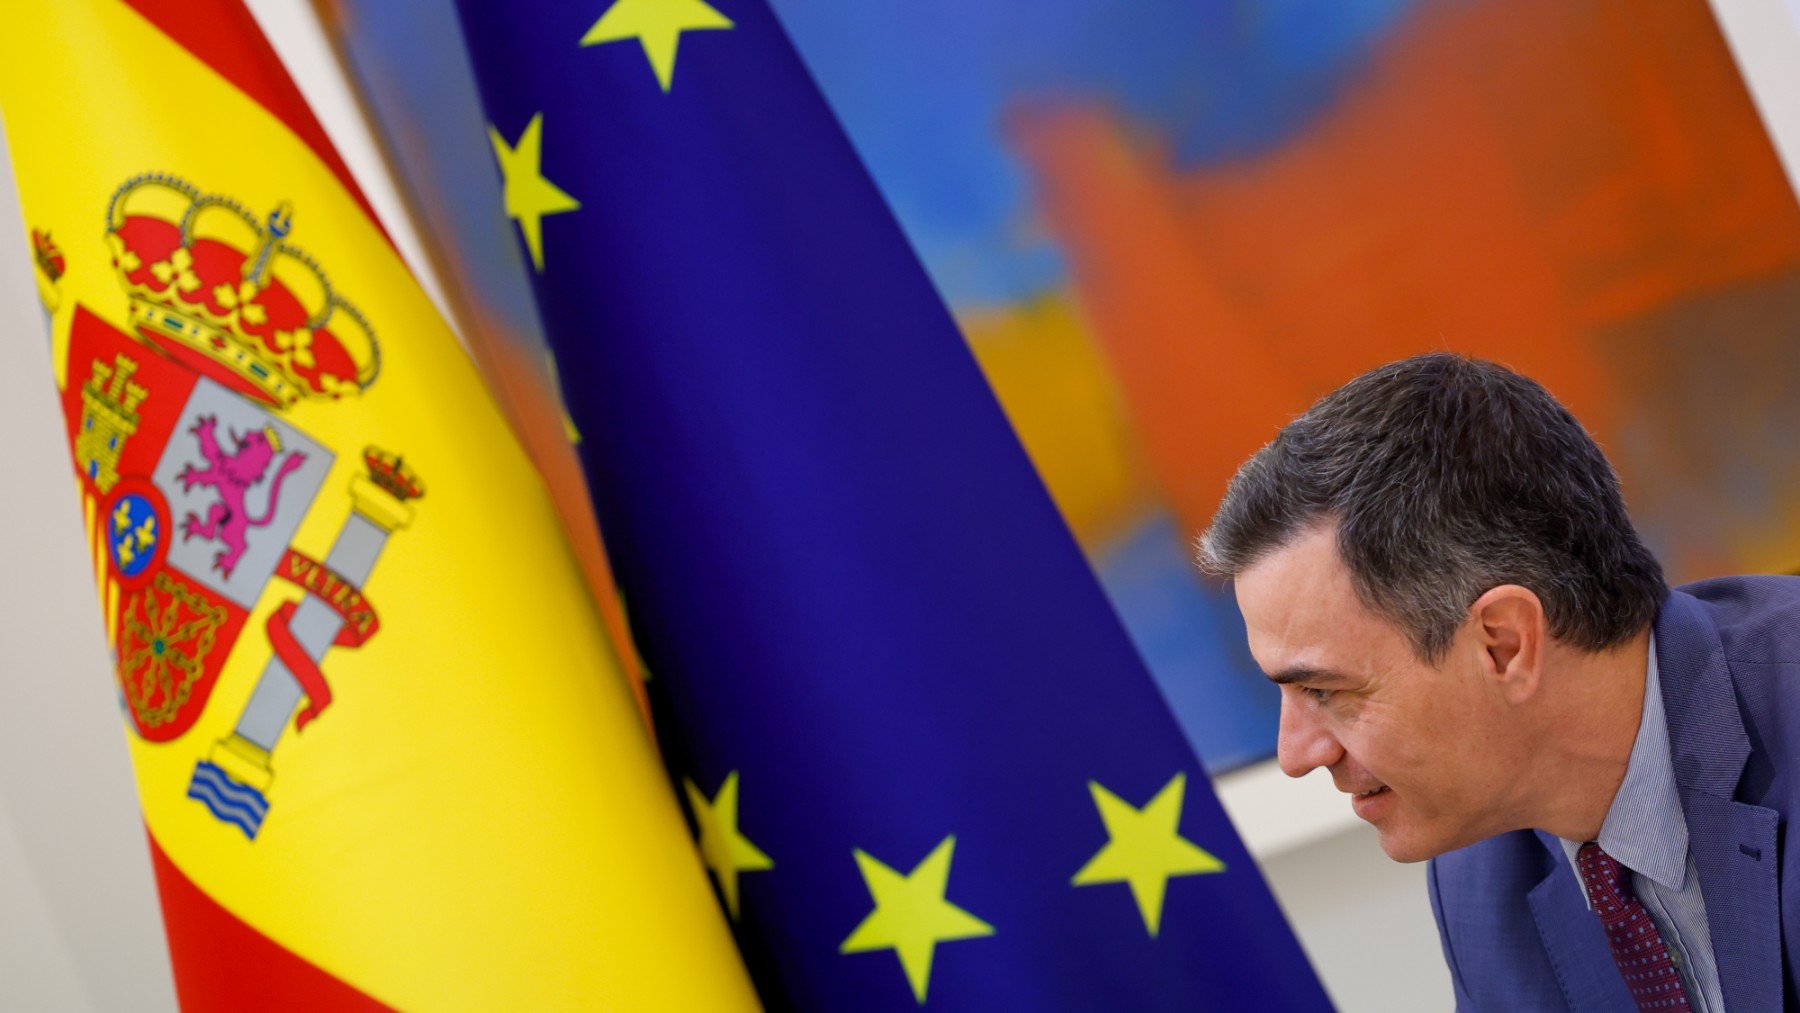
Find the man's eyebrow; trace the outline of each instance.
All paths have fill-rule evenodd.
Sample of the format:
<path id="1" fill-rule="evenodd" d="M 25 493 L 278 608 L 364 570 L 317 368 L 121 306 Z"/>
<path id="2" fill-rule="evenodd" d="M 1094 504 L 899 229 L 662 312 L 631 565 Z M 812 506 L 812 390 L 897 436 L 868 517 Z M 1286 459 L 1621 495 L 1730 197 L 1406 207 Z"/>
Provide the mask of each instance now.
<path id="1" fill-rule="evenodd" d="M 1339 680 L 1345 678 L 1342 674 L 1331 670 L 1300 666 L 1286 669 L 1268 676 L 1275 684 L 1287 684 L 1297 682 L 1315 682 Z"/>

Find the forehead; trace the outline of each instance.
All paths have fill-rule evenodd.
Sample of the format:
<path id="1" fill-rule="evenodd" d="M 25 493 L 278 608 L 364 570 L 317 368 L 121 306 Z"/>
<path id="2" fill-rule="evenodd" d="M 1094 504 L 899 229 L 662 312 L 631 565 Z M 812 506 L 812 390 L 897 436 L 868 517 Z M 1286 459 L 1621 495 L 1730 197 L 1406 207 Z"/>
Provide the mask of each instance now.
<path id="1" fill-rule="evenodd" d="M 1387 621 L 1365 609 L 1357 597 L 1349 574 L 1336 552 L 1335 529 L 1319 525 L 1254 563 L 1235 579 L 1236 596 L 1247 627 L 1249 646 L 1259 665 L 1269 672 L 1300 666 L 1354 671 L 1356 659 L 1365 658 L 1371 650 L 1388 650 L 1400 636 Z"/>

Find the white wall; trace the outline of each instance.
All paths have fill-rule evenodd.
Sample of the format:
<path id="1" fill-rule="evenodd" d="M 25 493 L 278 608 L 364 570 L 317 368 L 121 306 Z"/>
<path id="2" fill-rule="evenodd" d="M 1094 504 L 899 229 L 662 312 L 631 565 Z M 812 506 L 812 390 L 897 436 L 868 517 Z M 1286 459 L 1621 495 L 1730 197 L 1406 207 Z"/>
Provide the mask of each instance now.
<path id="1" fill-rule="evenodd" d="M 1307 847 L 1262 859 L 1264 872 L 1337 1006 L 1344 1010 L 1389 1013 L 1416 1013 L 1450 1010 L 1454 1003 L 1426 893 L 1425 864 L 1402 865 L 1388 860 L 1378 847 L 1373 833 L 1364 828 L 1327 836 Z"/>
<path id="2" fill-rule="evenodd" d="M 174 1007 L 167 959 L 84 547 L 76 499 L 58 426 L 49 362 L 11 179 L 0 180 L 0 306 L 10 324 L 0 341 L 0 608 L 0 1010 L 154 1010 Z M 1228 777 L 1220 790 L 1334 998 L 1346 1010 L 1391 1011 L 1447 1009 L 1451 998 L 1425 896 L 1422 866 L 1396 866 L 1380 854 L 1369 828 L 1348 817 L 1346 802 L 1317 777 L 1291 784 L 1267 766 Z M 251 4 L 411 263 L 419 268 L 418 246 L 359 114 L 304 0 L 251 0 Z M 1713 0 L 1734 50 L 1749 75 L 1758 106 L 1771 126 L 1791 178 L 1800 170 L 1800 36 L 1783 0 Z"/>

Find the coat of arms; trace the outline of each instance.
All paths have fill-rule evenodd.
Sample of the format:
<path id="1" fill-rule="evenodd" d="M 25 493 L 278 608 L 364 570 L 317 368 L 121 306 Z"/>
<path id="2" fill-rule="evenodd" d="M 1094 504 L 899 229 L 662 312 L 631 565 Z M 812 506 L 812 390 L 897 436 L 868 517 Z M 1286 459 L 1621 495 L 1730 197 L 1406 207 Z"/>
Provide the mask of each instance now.
<path id="1" fill-rule="evenodd" d="M 333 700 L 322 665 L 330 649 L 359 647 L 380 628 L 376 612 L 361 591 L 391 534 L 407 525 L 423 486 L 399 455 L 363 447 L 348 486 L 327 487 L 340 455 L 282 417 L 297 402 L 353 397 L 375 382 L 381 360 L 373 330 L 308 255 L 286 242 L 294 217 L 285 204 L 260 220 L 230 198 L 207 194 L 171 175 L 148 174 L 124 182 L 107 211 L 107 240 L 129 303 L 130 334 L 78 304 L 72 308 L 65 412 L 74 463 L 82 486 L 116 661 L 121 702 L 137 733 L 149 742 L 172 743 L 194 726 L 230 658 L 256 653 L 267 659 L 232 732 L 209 747 L 194 769 L 187 795 L 254 840 L 270 810 L 271 756 L 290 723 L 304 730 Z M 348 493 L 351 513 L 321 559 L 293 543 L 305 517 L 322 498 Z"/>

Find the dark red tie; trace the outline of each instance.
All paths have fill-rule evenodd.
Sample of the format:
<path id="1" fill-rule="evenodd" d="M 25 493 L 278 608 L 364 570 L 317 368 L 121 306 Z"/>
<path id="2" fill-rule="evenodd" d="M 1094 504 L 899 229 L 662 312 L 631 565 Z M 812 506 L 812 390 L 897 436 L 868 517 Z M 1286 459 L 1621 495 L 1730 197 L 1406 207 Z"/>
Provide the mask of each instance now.
<path id="1" fill-rule="evenodd" d="M 1613 957 L 1640 1011 L 1690 1011 L 1690 1006 L 1670 953 L 1645 906 L 1623 885 L 1624 867 L 1593 842 L 1582 845 L 1577 854 L 1577 864 L 1592 906 L 1602 923 Z"/>

